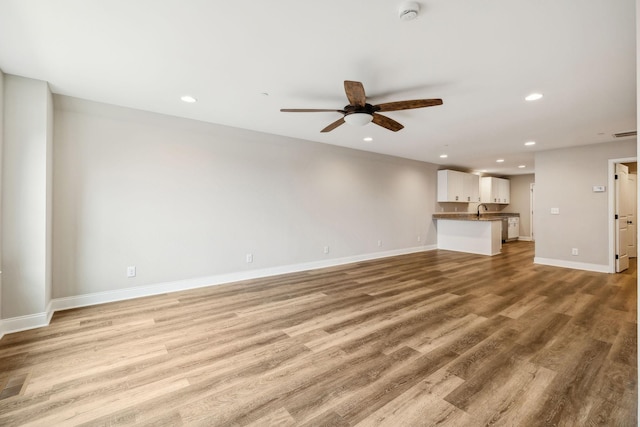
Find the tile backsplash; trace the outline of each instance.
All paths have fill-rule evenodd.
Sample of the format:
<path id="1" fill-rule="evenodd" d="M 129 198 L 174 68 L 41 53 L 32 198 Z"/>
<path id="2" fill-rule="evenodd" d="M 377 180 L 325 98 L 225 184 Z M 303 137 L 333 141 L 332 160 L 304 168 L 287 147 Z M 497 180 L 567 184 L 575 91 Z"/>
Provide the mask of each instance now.
<path id="1" fill-rule="evenodd" d="M 469 212 L 477 213 L 477 208 L 479 203 L 465 203 L 443 202 L 437 202 L 435 213 Z M 509 205 L 495 204 L 485 203 L 488 209 L 487 212 L 499 212 Z M 483 212 L 485 211 L 483 208 Z"/>

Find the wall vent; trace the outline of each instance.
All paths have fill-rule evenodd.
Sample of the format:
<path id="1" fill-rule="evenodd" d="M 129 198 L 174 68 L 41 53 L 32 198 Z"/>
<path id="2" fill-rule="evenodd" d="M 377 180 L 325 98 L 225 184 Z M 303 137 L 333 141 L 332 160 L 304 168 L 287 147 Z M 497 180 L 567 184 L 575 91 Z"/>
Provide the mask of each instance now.
<path id="1" fill-rule="evenodd" d="M 626 137 L 637 136 L 637 130 L 633 131 L 630 131 L 615 133 L 612 135 L 616 138 L 622 138 Z"/>

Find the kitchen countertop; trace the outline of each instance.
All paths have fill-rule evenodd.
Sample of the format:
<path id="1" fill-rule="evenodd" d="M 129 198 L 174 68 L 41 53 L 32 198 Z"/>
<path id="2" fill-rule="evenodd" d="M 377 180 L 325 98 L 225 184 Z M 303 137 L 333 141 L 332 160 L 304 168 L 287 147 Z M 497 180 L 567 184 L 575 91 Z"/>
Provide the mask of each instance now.
<path id="1" fill-rule="evenodd" d="M 500 221 L 506 217 L 520 217 L 519 213 L 481 213 L 479 217 L 473 213 L 437 213 L 432 215 L 433 219 L 451 220 L 466 221 Z"/>

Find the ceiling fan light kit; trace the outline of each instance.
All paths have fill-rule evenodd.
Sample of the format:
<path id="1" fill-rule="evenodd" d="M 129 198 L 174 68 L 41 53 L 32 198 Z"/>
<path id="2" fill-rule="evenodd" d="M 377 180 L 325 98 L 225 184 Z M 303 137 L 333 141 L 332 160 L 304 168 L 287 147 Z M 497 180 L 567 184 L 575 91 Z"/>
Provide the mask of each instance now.
<path id="1" fill-rule="evenodd" d="M 420 8 L 418 3 L 414 2 L 404 2 L 399 9 L 399 18 L 404 21 L 408 21 L 417 18 L 418 14 Z"/>
<path id="2" fill-rule="evenodd" d="M 350 103 L 341 110 L 323 109 L 281 109 L 280 112 L 336 112 L 340 113 L 344 116 L 327 126 L 320 132 L 329 132 L 346 122 L 350 124 L 362 126 L 371 122 L 392 131 L 397 132 L 405 127 L 396 121 L 378 112 L 386 112 L 419 108 L 441 105 L 443 104 L 442 99 L 422 99 L 390 102 L 374 105 L 367 103 L 364 88 L 361 82 L 346 80 L 344 84 L 345 93 L 349 102 Z"/>
<path id="3" fill-rule="evenodd" d="M 344 121 L 351 125 L 363 126 L 369 123 L 373 120 L 373 115 L 366 113 L 351 113 L 344 116 Z"/>

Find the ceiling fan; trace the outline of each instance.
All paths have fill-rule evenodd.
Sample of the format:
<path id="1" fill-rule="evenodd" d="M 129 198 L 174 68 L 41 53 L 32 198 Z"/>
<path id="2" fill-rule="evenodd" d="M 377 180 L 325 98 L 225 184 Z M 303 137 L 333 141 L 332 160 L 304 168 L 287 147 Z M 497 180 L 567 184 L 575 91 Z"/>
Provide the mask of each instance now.
<path id="1" fill-rule="evenodd" d="M 362 125 L 372 122 L 378 125 L 395 132 L 401 130 L 404 126 L 396 121 L 378 113 L 393 111 L 435 106 L 444 104 L 442 99 L 423 99 L 392 102 L 373 105 L 367 103 L 364 88 L 361 82 L 351 81 L 344 81 L 344 85 L 345 91 L 349 104 L 340 110 L 330 109 L 281 109 L 280 112 L 339 112 L 344 116 L 325 127 L 321 132 L 329 132 L 346 122 L 351 124 Z"/>

